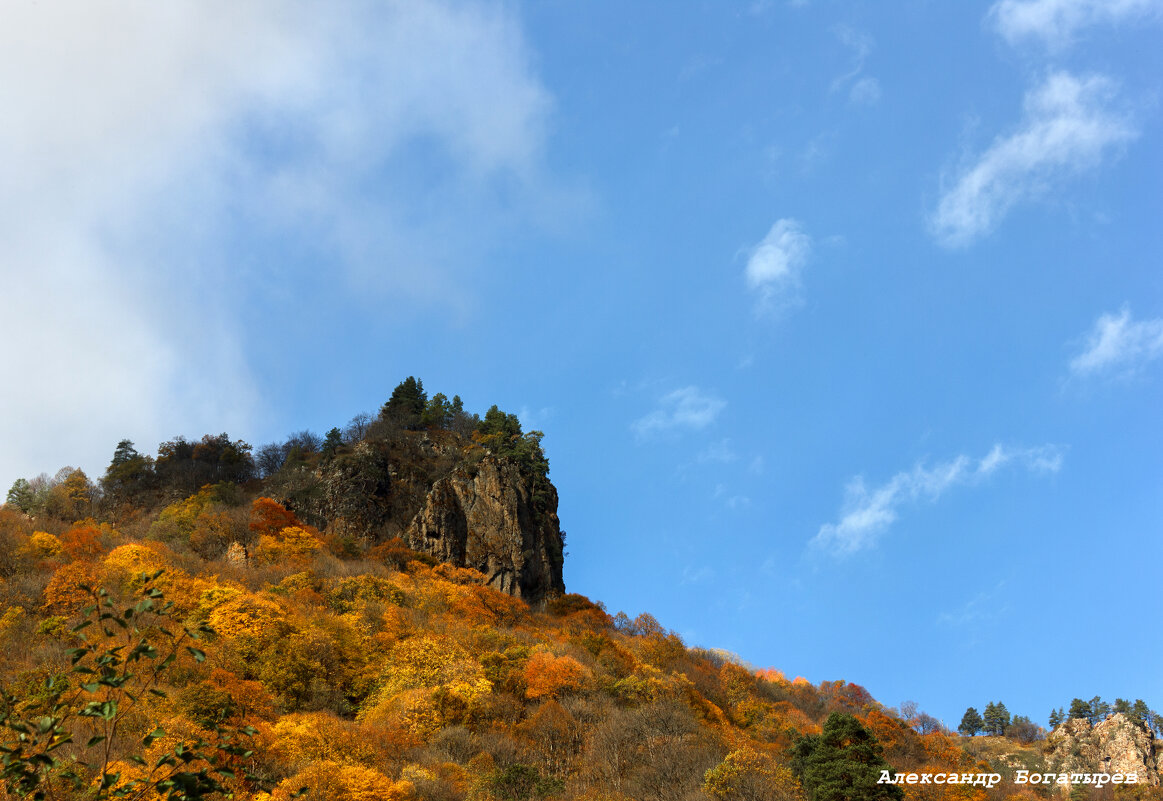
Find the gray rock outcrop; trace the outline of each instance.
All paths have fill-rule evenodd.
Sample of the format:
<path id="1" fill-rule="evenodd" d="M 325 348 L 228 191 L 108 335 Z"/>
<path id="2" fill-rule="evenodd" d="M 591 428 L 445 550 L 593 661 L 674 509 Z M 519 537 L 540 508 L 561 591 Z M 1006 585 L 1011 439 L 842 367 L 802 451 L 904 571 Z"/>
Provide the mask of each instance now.
<path id="1" fill-rule="evenodd" d="M 537 605 L 565 591 L 562 576 L 563 540 L 557 515 L 557 493 L 548 481 L 538 482 L 523 473 L 516 464 L 489 456 L 471 468 L 459 467 L 448 476 L 436 481 L 405 533 L 405 540 L 411 548 L 457 566 L 473 568 L 485 574 L 489 585 Z"/>

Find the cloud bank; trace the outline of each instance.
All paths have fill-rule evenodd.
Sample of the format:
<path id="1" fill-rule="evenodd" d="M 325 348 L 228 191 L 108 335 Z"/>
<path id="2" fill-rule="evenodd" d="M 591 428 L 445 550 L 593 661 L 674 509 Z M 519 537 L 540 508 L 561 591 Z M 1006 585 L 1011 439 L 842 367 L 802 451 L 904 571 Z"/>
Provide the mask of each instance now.
<path id="1" fill-rule="evenodd" d="M 930 221 L 932 233 L 946 247 L 964 246 L 993 230 L 1003 217 L 1019 202 L 1040 197 L 1072 176 L 1097 167 L 1122 145 L 1138 136 L 1127 117 L 1112 108 L 1115 93 L 1112 81 L 1102 76 L 1076 77 L 1064 71 L 1051 74 L 1024 98 L 1024 120 L 1018 130 L 997 140 L 958 174 L 944 192 Z"/>
<path id="2" fill-rule="evenodd" d="M 922 501 L 935 502 L 953 487 L 978 484 L 1004 467 L 1011 465 L 1022 467 L 1032 472 L 1053 473 L 1060 469 L 1063 457 L 1062 449 L 1051 445 L 1032 448 L 1016 449 L 997 444 L 981 460 L 962 455 L 929 468 L 919 464 L 909 471 L 898 473 L 880 487 L 868 488 L 860 475 L 852 479 L 846 488 L 844 504 L 839 522 L 824 524 L 810 542 L 811 547 L 837 557 L 843 557 L 875 546 L 879 538 L 897 518 L 901 507 Z"/>
<path id="3" fill-rule="evenodd" d="M 440 255 L 456 249 L 458 225 L 497 205 L 487 196 L 490 181 L 519 188 L 537 183 L 551 99 L 531 71 L 521 28 L 506 12 L 471 2 L 341 3 L 326 8 L 275 2 L 77 0 L 50 4 L 18 3 L 7 9 L 0 33 L 0 168 L 0 271 L 0 329 L 11 390 L 0 394 L 0 482 L 74 462 L 104 466 L 118 438 L 130 435 L 145 450 L 180 431 L 244 433 L 265 407 L 248 346 L 257 337 L 289 334 L 299 313 L 318 310 L 323 298 L 290 296 L 288 285 L 326 286 L 355 299 L 385 295 L 409 299 L 447 289 Z M 445 184 L 430 188 L 415 176 L 416 152 L 444 163 Z M 466 224 L 465 249 L 480 245 Z"/>

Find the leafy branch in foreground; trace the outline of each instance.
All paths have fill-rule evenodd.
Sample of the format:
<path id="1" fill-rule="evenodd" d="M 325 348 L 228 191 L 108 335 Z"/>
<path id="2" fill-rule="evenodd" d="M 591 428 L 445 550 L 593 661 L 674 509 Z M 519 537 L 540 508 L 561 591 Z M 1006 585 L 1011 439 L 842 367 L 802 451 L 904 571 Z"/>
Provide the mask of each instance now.
<path id="1" fill-rule="evenodd" d="M 107 590 L 85 588 L 96 602 L 82 611 L 83 620 L 70 631 L 80 644 L 68 652 L 72 665 L 61 675 L 49 676 L 35 704 L 24 702 L 0 685 L 0 779 L 17 797 L 48 801 L 70 798 L 89 800 L 163 798 L 172 801 L 192 801 L 217 793 L 233 799 L 235 789 L 224 783 L 237 778 L 232 766 L 251 755 L 238 741 L 255 733 L 252 728 L 227 725 L 231 710 L 222 709 L 212 727 L 213 738 L 174 742 L 155 754 L 150 749 L 168 735 L 159 727 L 125 745 L 131 717 L 149 696 L 165 699 L 162 679 L 184 653 L 199 663 L 206 654 L 191 643 L 213 631 L 207 627 L 191 628 L 175 623 L 172 604 L 154 584 L 163 571 L 143 575 L 139 602 L 119 611 Z M 88 736 L 83 747 L 65 748 L 82 729 Z"/>

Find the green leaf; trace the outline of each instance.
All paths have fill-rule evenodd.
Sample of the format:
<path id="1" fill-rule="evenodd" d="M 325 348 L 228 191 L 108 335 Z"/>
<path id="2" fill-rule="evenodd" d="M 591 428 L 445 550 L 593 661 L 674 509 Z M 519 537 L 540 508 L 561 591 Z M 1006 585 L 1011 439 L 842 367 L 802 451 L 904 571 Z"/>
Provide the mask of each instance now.
<path id="1" fill-rule="evenodd" d="M 86 748 L 90 748 L 106 739 L 104 735 L 98 735 L 90 738 L 86 744 Z"/>
<path id="2" fill-rule="evenodd" d="M 149 747 L 158 739 L 165 736 L 165 730 L 159 727 L 147 735 L 143 738 L 142 742 L 145 747 Z"/>
<path id="3" fill-rule="evenodd" d="M 205 657 L 205 653 L 199 649 L 188 646 L 185 648 L 189 652 L 196 662 L 200 662 L 204 661 Z"/>

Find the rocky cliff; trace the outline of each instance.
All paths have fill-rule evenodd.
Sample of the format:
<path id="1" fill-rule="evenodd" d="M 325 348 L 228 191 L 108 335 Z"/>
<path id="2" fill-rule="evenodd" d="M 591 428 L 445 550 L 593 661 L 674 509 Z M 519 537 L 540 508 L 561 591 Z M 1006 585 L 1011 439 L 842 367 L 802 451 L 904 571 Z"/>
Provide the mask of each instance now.
<path id="1" fill-rule="evenodd" d="M 548 481 L 540 488 L 514 463 L 487 457 L 471 469 L 460 467 L 435 483 L 406 531 L 405 539 L 413 549 L 430 554 L 440 560 L 483 572 L 491 586 L 536 604 L 565 591 L 562 577 L 563 543 L 557 515 L 557 492 Z"/>
<path id="2" fill-rule="evenodd" d="M 334 534 L 371 545 L 399 535 L 413 549 L 460 567 L 469 567 L 484 573 L 490 585 L 538 606 L 565 591 L 562 574 L 564 538 L 557 515 L 557 492 L 543 472 L 512 457 L 498 456 L 467 438 L 447 431 L 427 432 L 396 431 L 384 438 L 364 440 L 317 468 L 283 472 L 272 494 L 309 522 Z"/>
<path id="3" fill-rule="evenodd" d="M 1112 715 L 1092 727 L 1088 720 L 1078 718 L 1067 720 L 1048 735 L 1046 742 L 1047 759 L 1054 770 L 1061 772 L 1076 772 L 1137 773 L 1139 783 L 1158 785 L 1160 779 L 1158 770 L 1155 741 L 1143 725 L 1121 713 Z"/>

